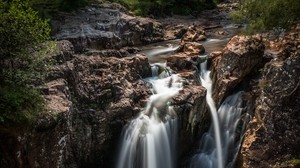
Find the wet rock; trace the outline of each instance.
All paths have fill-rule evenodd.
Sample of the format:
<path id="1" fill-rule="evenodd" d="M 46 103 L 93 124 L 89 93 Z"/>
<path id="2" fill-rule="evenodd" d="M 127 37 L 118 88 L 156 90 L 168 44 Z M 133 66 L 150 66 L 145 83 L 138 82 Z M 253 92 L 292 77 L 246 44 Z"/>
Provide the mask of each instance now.
<path id="1" fill-rule="evenodd" d="M 52 18 L 53 36 L 59 40 L 67 40 L 71 41 L 76 52 L 80 51 L 84 51 L 88 48 L 97 49 L 105 49 L 120 48 L 124 46 L 130 46 L 134 45 L 145 44 L 162 40 L 162 32 L 161 25 L 154 19 L 131 16 L 127 14 L 123 7 L 118 7 L 114 4 L 104 3 L 104 4 L 88 6 L 79 10 L 72 14 L 58 13 Z"/>
<path id="2" fill-rule="evenodd" d="M 188 70 L 195 70 L 197 64 L 197 60 L 198 56 L 189 56 L 183 55 L 177 54 L 179 55 L 173 55 L 167 58 L 167 65 L 173 69 L 174 70 L 178 72 L 180 72 Z"/>
<path id="3" fill-rule="evenodd" d="M 259 37 L 247 36 L 234 36 L 228 43 L 221 53 L 219 52 L 211 54 L 210 58 L 212 59 L 212 79 L 214 84 L 214 88 L 213 97 L 217 105 L 221 105 L 220 104 L 222 100 L 228 93 L 230 91 L 242 81 L 253 69 L 257 65 L 262 61 L 262 57 L 264 52 L 264 45 L 262 41 Z"/>
<path id="4" fill-rule="evenodd" d="M 181 42 L 181 43 L 177 50 L 176 49 L 176 54 L 172 55 L 167 58 L 167 65 L 177 72 L 189 70 L 197 70 L 198 56 L 206 51 L 203 46 L 203 45 L 197 42 Z"/>
<path id="5" fill-rule="evenodd" d="M 181 91 L 179 95 L 173 98 L 174 104 L 174 109 L 178 116 L 179 124 L 179 143 L 180 145 L 179 150 L 179 155 L 181 158 L 186 156 L 191 150 L 197 139 L 202 135 L 209 125 L 209 114 L 207 110 L 206 111 L 207 107 L 205 99 L 206 93 L 206 89 L 201 86 L 190 85 L 186 85 L 184 89 Z"/>

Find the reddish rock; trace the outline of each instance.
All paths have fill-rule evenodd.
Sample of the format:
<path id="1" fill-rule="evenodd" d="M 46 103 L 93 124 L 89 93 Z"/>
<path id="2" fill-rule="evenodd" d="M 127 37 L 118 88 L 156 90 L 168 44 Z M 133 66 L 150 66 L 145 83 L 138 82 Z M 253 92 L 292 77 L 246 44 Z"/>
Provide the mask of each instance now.
<path id="1" fill-rule="evenodd" d="M 300 119 L 299 117 L 300 111 L 300 53 L 298 47 L 300 44 L 299 35 L 300 25 L 299 30 L 295 29 L 290 33 L 289 33 L 282 39 L 272 44 L 280 51 L 273 55 L 273 59 L 264 66 L 262 77 L 259 83 L 259 95 L 256 101 L 255 117 L 251 122 L 245 136 L 245 140 L 242 147 L 241 154 L 242 152 L 243 167 L 299 167 L 299 164 L 292 163 L 291 160 L 299 158 L 300 145 Z"/>
<path id="2" fill-rule="evenodd" d="M 262 61 L 262 57 L 264 52 L 264 45 L 261 39 L 257 37 L 245 36 L 234 36 L 228 43 L 221 53 L 213 53 L 211 59 L 212 57 L 212 75 L 213 73 L 212 79 L 214 84 L 214 88 L 213 97 L 217 105 L 221 104 L 221 100 L 228 94 L 228 92 L 240 83 L 253 69 L 256 65 Z"/>
<path id="3" fill-rule="evenodd" d="M 179 47 L 176 51 L 177 53 L 168 57 L 167 60 L 167 65 L 173 69 L 173 70 L 178 71 L 192 70 L 196 70 L 198 57 L 199 55 L 204 53 L 205 51 L 203 45 L 197 42 L 182 41 Z"/>
<path id="4" fill-rule="evenodd" d="M 203 41 L 206 40 L 205 31 L 202 29 L 198 28 L 195 26 L 190 26 L 187 30 L 187 31 L 183 36 L 181 40 L 185 42 Z"/>

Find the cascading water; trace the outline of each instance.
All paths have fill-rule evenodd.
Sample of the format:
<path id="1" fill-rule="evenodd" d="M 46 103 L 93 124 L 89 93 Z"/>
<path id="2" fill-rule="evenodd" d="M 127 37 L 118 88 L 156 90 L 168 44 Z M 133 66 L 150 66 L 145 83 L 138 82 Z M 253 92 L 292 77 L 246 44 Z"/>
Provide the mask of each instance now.
<path id="1" fill-rule="evenodd" d="M 166 53 L 169 53 L 176 50 L 177 48 L 178 50 L 178 46 L 169 45 L 168 47 L 164 47 L 160 49 L 156 50 L 151 50 L 151 51 L 146 53 L 147 56 L 150 57 L 155 56 Z"/>
<path id="2" fill-rule="evenodd" d="M 153 94 L 149 99 L 147 106 L 144 111 L 142 111 L 136 119 L 132 120 L 123 132 L 122 139 L 121 149 L 118 160 L 117 168 L 174 168 L 175 156 L 175 148 L 177 136 L 177 118 L 172 106 L 168 104 L 169 100 L 176 95 L 177 95 L 182 88 L 181 78 L 177 75 L 172 75 L 168 77 L 160 79 L 158 75 L 159 73 L 159 66 L 165 66 L 165 64 L 152 65 L 152 73 L 154 77 L 149 80 L 153 88 Z"/>
<path id="3" fill-rule="evenodd" d="M 240 147 L 241 137 L 237 137 L 236 130 L 241 115 L 242 107 L 241 109 L 242 103 L 241 92 L 239 92 L 226 98 L 217 111 L 214 102 L 212 98 L 212 83 L 210 77 L 210 71 L 207 70 L 207 61 L 201 63 L 201 72 L 200 77 L 202 85 L 207 89 L 207 94 L 206 99 L 212 114 L 213 123 L 208 132 L 203 135 L 201 139 L 198 153 L 194 155 L 191 161 L 190 168 L 215 168 L 232 167 L 237 155 L 238 151 Z"/>

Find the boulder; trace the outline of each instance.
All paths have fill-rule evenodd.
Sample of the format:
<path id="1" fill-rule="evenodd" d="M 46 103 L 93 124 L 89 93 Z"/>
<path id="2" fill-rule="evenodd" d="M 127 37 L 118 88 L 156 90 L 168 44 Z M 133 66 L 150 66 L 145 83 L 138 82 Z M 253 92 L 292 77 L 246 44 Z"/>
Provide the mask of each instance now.
<path id="1" fill-rule="evenodd" d="M 202 29 L 198 28 L 195 26 L 190 26 L 187 30 L 187 31 L 182 37 L 182 41 L 189 42 L 201 41 L 205 41 L 206 40 L 205 31 Z"/>
<path id="2" fill-rule="evenodd" d="M 213 94 L 213 98 L 218 106 L 220 104 L 224 97 L 228 95 L 230 91 L 242 81 L 254 68 L 257 65 L 262 61 L 264 50 L 264 45 L 262 41 L 259 37 L 249 36 L 235 36 L 229 41 L 225 47 L 222 52 L 217 52 L 210 54 L 211 61 L 212 63 L 211 67 L 212 71 L 213 88 L 214 88 Z"/>
<path id="3" fill-rule="evenodd" d="M 190 153 L 199 137 L 203 134 L 208 127 L 210 123 L 210 117 L 209 113 L 207 109 L 206 98 L 206 91 L 205 87 L 188 84 L 184 88 L 179 94 L 179 95 L 173 98 L 174 109 L 177 114 L 179 122 L 179 142 L 180 146 L 178 147 L 179 151 L 178 155 L 182 158 L 186 157 L 188 153 Z"/>
<path id="4" fill-rule="evenodd" d="M 181 42 L 180 45 L 176 51 L 176 54 L 174 54 L 168 57 L 167 60 L 167 65 L 177 72 L 189 70 L 187 71 L 196 70 L 197 70 L 198 58 L 199 55 L 204 53 L 205 51 L 203 45 L 197 42 L 195 42 L 183 41 L 184 37 Z"/>

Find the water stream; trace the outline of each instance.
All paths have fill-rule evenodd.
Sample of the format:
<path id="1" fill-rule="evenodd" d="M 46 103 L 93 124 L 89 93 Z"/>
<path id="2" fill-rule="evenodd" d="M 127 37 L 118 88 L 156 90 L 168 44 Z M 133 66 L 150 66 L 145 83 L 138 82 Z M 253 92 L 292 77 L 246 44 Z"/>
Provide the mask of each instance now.
<path id="1" fill-rule="evenodd" d="M 157 63 L 152 65 L 152 70 L 153 78 L 146 79 L 152 84 L 153 94 L 149 99 L 146 107 L 139 115 L 136 119 L 132 120 L 128 126 L 123 131 L 121 148 L 118 160 L 117 168 L 174 168 L 175 167 L 176 148 L 175 150 L 177 135 L 177 117 L 171 105 L 169 105 L 169 100 L 173 97 L 178 94 L 182 87 L 181 79 L 179 75 L 171 75 L 159 76 L 159 70 L 162 68 L 166 68 L 164 63 Z M 173 48 L 166 48 L 168 49 L 163 49 L 151 55 L 152 56 L 163 53 L 173 51 Z"/>
<path id="2" fill-rule="evenodd" d="M 124 128 L 121 139 L 121 147 L 116 168 L 176 168 L 176 155 L 177 125 L 177 117 L 172 107 L 169 103 L 170 99 L 178 94 L 182 87 L 181 79 L 179 75 L 174 75 L 169 72 L 165 62 L 170 53 L 176 50 L 179 42 L 177 39 L 167 44 L 165 43 L 147 46 L 141 49 L 148 57 L 152 72 L 153 77 L 146 80 L 152 84 L 153 95 L 149 99 L 146 108 Z M 228 168 L 232 167 L 239 149 L 241 138 L 237 137 L 236 130 L 240 118 L 242 101 L 240 92 L 230 96 L 223 102 L 218 110 L 212 98 L 212 82 L 210 78 L 210 72 L 207 68 L 207 61 L 200 64 L 201 73 L 199 75 L 201 80 L 201 84 L 207 89 L 207 93 L 206 100 L 211 112 L 212 120 L 212 124 L 208 132 L 202 136 L 198 152 L 192 158 L 190 164 L 191 168 Z M 221 50 L 228 40 L 228 38 L 220 40 L 218 39 L 209 39 L 203 43 L 207 52 Z"/>
<path id="3" fill-rule="evenodd" d="M 190 164 L 190 168 L 222 168 L 224 167 L 229 168 L 233 167 L 234 162 L 237 156 L 238 151 L 240 147 L 241 138 L 239 134 L 236 133 L 236 131 L 240 118 L 242 110 L 242 103 L 241 92 L 239 92 L 227 97 L 221 105 L 217 111 L 214 102 L 212 98 L 212 83 L 210 77 L 210 71 L 207 70 L 207 61 L 201 63 L 201 70 L 200 77 L 202 85 L 207 89 L 206 99 L 210 109 L 212 117 L 212 124 L 208 132 L 203 135 L 200 141 L 200 146 L 197 153 L 193 157 Z"/>

